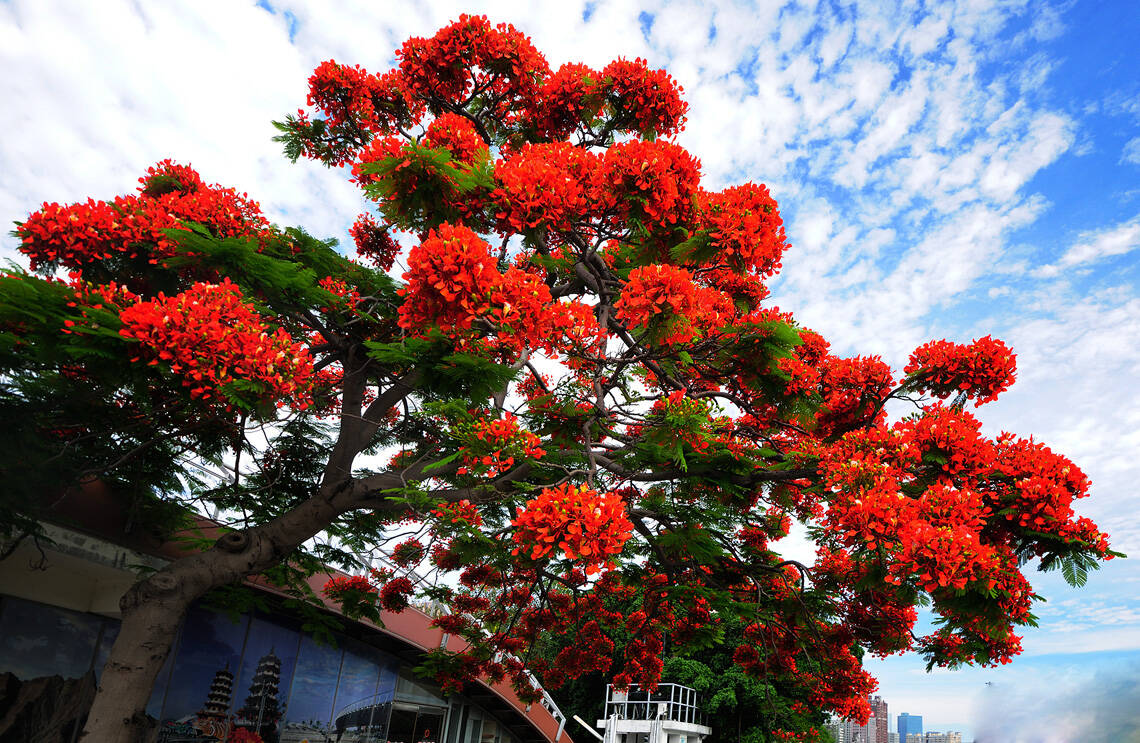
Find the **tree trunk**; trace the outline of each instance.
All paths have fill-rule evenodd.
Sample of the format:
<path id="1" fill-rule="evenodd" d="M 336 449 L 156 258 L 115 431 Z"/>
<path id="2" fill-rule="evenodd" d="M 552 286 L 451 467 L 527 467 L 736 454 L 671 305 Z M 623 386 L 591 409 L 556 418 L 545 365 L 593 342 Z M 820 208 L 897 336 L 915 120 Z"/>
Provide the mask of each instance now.
<path id="1" fill-rule="evenodd" d="M 336 492 L 319 494 L 269 523 L 240 532 L 228 532 L 209 550 L 174 561 L 150 577 L 135 584 L 121 599 L 122 626 L 105 665 L 88 719 L 79 739 L 91 743 L 143 743 L 153 736 L 154 728 L 144 712 L 157 676 L 169 654 L 178 625 L 191 603 L 213 588 L 229 584 L 280 563 L 295 548 L 331 524 L 336 517 L 356 506 L 352 487 L 345 483 Z"/>
<path id="2" fill-rule="evenodd" d="M 178 581 L 171 576 L 159 573 L 148 580 L 135 584 L 122 599 L 122 625 L 102 674 L 81 739 L 87 741 L 105 741 L 117 743 L 149 743 L 156 732 L 156 721 L 149 719 L 145 711 L 155 680 L 169 653 L 180 621 L 193 598 L 178 589 Z"/>

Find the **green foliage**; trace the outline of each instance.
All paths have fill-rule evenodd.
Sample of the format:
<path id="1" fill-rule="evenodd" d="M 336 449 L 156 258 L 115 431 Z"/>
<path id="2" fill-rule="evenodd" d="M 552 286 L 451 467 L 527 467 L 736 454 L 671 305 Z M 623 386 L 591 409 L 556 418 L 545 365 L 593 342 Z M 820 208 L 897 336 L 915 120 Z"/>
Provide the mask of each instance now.
<path id="1" fill-rule="evenodd" d="M 517 376 L 519 371 L 479 355 L 455 350 L 453 341 L 444 336 L 437 328 L 423 336 L 415 336 L 392 342 L 365 342 L 370 357 L 378 362 L 403 370 L 416 369 L 422 374 L 418 388 L 431 399 L 485 399 Z"/>
<path id="2" fill-rule="evenodd" d="M 362 174 L 378 176 L 377 180 L 364 185 L 364 192 L 378 203 L 381 212 L 388 222 L 402 229 L 422 231 L 436 227 L 444 222 L 468 224 L 473 227 L 471 215 L 465 214 L 462 205 L 464 198 L 478 191 L 489 191 L 495 187 L 490 161 L 486 159 L 471 165 L 454 161 L 450 152 L 443 148 L 435 149 L 419 143 L 404 144 L 400 155 L 360 165 Z"/>

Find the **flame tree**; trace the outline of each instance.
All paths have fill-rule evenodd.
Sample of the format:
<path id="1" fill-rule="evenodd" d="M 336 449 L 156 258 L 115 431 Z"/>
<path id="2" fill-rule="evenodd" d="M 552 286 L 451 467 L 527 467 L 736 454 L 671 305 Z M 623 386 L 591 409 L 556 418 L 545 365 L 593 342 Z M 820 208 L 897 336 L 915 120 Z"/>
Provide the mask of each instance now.
<path id="1" fill-rule="evenodd" d="M 875 681 L 860 667 L 862 655 L 918 651 L 930 664 L 1005 663 L 1016 654 L 1036 596 L 1020 568 L 1034 558 L 1077 583 L 1110 552 L 1105 535 L 1071 508 L 1090 484 L 1075 464 L 1031 438 L 984 436 L 969 405 L 990 402 L 1014 381 L 1014 355 L 997 339 L 928 342 L 897 372 L 876 356 L 837 357 L 825 339 L 764 299 L 788 247 L 776 202 L 764 186 L 749 182 L 714 192 L 701 187 L 700 161 L 674 141 L 688 110 L 676 81 L 641 60 L 618 59 L 600 70 L 569 63 L 553 71 L 525 34 L 466 15 L 429 38 L 411 38 L 397 52 L 398 66 L 380 75 L 329 60 L 313 71 L 307 107 L 277 124 L 286 154 L 343 169 L 376 206 L 352 227 L 358 261 L 302 231 L 271 225 L 250 197 L 206 182 L 190 167 L 165 160 L 146 172 L 136 194 L 67 205 L 46 203 L 15 229 L 33 273 L 12 268 L 0 280 L 0 401 L 5 419 L 22 421 L 4 455 L 8 477 L 1 514 L 10 543 L 35 532 L 60 493 L 100 479 L 125 498 L 137 523 L 173 529 L 191 508 L 217 510 L 229 532 L 138 582 L 122 598 L 122 623 L 85 730 L 88 740 L 127 741 L 144 725 L 142 710 L 184 610 L 205 593 L 259 573 L 310 601 L 304 579 L 332 563 L 358 574 L 324 588 L 349 614 L 370 617 L 428 599 L 447 608 L 434 623 L 466 641 L 431 653 L 421 669 L 454 690 L 473 678 L 509 679 L 525 698 L 535 697 L 527 666 L 551 689 L 584 673 L 605 672 L 618 684 L 655 684 L 664 657 L 726 644 L 741 672 L 765 678 L 783 697 L 780 738 L 808 737 L 821 710 L 864 720 Z M 784 559 L 771 543 L 786 535 L 794 519 L 805 523 L 819 550 L 812 567 Z M 930 606 L 937 627 L 925 636 L 913 632 L 917 606 Z M 890 423 L 883 408 L 892 399 L 911 400 L 914 413 Z M 531 653 L 541 639 L 574 637 L 555 654 Z M 363 570 L 377 551 L 388 568 Z"/>

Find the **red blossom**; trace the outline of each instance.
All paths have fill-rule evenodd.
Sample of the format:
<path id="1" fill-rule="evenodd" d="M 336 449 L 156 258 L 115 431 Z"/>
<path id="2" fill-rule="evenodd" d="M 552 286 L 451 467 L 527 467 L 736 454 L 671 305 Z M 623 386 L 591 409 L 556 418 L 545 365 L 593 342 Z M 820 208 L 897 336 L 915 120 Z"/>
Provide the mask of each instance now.
<path id="1" fill-rule="evenodd" d="M 699 189 L 700 163 L 679 145 L 661 140 L 651 141 L 633 140 L 615 145 L 607 150 L 595 181 L 594 198 L 600 211 L 613 214 L 618 226 L 630 218 L 638 219 L 651 233 L 661 234 L 692 223 L 695 215 L 694 199 Z"/>
<path id="2" fill-rule="evenodd" d="M 618 554 L 632 533 L 633 526 L 626 515 L 623 499 L 615 493 L 599 493 L 585 486 L 562 485 L 555 488 L 547 488 L 518 511 L 511 524 L 515 527 L 514 538 L 518 544 L 511 554 L 523 551 L 531 559 L 540 559 L 551 553 L 556 547 L 562 550 L 566 558 L 572 560 L 581 559 L 586 565 L 586 573 L 592 574 L 611 564 L 611 556 Z"/>
<path id="3" fill-rule="evenodd" d="M 542 80 L 549 74 L 549 65 L 526 36 L 508 24 L 491 25 L 485 16 L 460 15 L 459 20 L 441 29 L 430 39 L 414 37 L 405 42 L 397 52 L 400 70 L 412 95 L 427 101 L 434 110 L 461 103 L 474 91 L 479 91 L 489 103 L 489 112 L 494 119 L 509 118 L 537 93 Z"/>
<path id="4" fill-rule="evenodd" d="M 777 205 L 765 186 L 748 183 L 717 193 L 702 193 L 701 204 L 702 227 L 709 231 L 713 243 L 718 249 L 717 260 L 725 262 L 737 271 L 750 271 L 760 276 L 770 276 L 780 268 L 782 254 L 787 248 L 782 222 Z"/>
<path id="5" fill-rule="evenodd" d="M 604 90 L 601 84 L 601 74 L 583 64 L 567 63 L 547 77 L 532 102 L 528 107 L 528 117 L 541 135 L 550 140 L 561 140 L 568 136 L 584 123 L 590 123 L 599 112 L 604 102 Z"/>
<path id="6" fill-rule="evenodd" d="M 471 165 L 488 157 L 488 146 L 469 119 L 456 114 L 444 113 L 435 118 L 428 127 L 424 139 L 425 143 L 434 148 L 442 148 L 448 150 L 456 161 L 464 164 Z"/>
<path id="7" fill-rule="evenodd" d="M 239 287 L 226 279 L 220 284 L 195 283 L 188 291 L 169 297 L 161 294 L 154 300 L 140 302 L 121 311 L 122 336 L 139 342 L 141 350 L 135 360 L 146 359 L 149 364 L 163 364 L 179 377 L 194 399 L 216 399 L 225 404 L 233 403 L 238 392 L 246 400 L 251 384 L 258 400 L 293 405 L 302 409 L 311 404 L 311 394 L 316 380 L 311 355 L 304 345 L 293 340 L 283 328 L 271 328 L 252 306 L 245 303 Z"/>
<path id="8" fill-rule="evenodd" d="M 269 227 L 257 203 L 229 188 L 206 186 L 192 168 L 164 160 L 148 170 L 140 180 L 139 195 L 119 196 L 110 202 L 93 200 L 65 206 L 55 203 L 46 203 L 17 228 L 21 241 L 20 250 L 28 257 L 33 270 L 47 270 L 60 266 L 79 269 L 117 259 L 137 259 L 144 264 L 157 264 L 177 252 L 177 243 L 165 231 L 186 229 L 185 222 L 202 223 L 219 237 L 259 237 L 267 234 Z"/>
<path id="9" fill-rule="evenodd" d="M 688 270 L 667 265 L 657 264 L 633 269 L 621 297 L 616 304 L 616 317 L 634 327 L 645 327 L 657 343 L 669 345 L 690 342 L 729 323 L 735 314 L 735 309 L 730 299 L 717 290 L 697 285 Z"/>
<path id="10" fill-rule="evenodd" d="M 379 591 L 379 603 L 384 610 L 396 613 L 401 612 L 409 606 L 410 595 L 414 592 L 414 585 L 407 577 L 399 577 L 386 582 Z"/>
<path id="11" fill-rule="evenodd" d="M 612 62 L 603 70 L 603 85 L 615 119 L 623 124 L 621 128 L 646 136 L 652 134 L 662 137 L 669 137 L 683 130 L 688 104 L 681 99 L 683 90 L 665 70 L 650 70 L 645 60 L 639 58 L 634 60 L 619 59 Z"/>
<path id="12" fill-rule="evenodd" d="M 587 187 L 598 164 L 598 158 L 592 153 L 565 143 L 527 145 L 496 164 L 495 173 L 498 188 L 491 194 L 498 206 L 497 217 L 504 232 L 521 232 L 545 227 L 558 231 L 568 230 L 574 222 L 585 218 L 589 204 Z"/>
<path id="13" fill-rule="evenodd" d="M 350 234 L 354 241 L 359 255 L 369 260 L 382 270 L 390 270 L 401 248 L 392 237 L 389 228 L 381 227 L 371 215 L 361 214 L 350 229 Z"/>
<path id="14" fill-rule="evenodd" d="M 994 400 L 999 394 L 1011 386 L 1016 376 L 1016 357 L 1006 344 L 989 336 L 984 336 L 967 345 L 953 343 L 945 340 L 931 341 L 917 348 L 912 354 L 904 371 L 909 377 L 902 381 L 910 383 L 916 389 L 928 391 L 935 396 L 944 399 L 960 393 L 969 398 L 975 398 L 975 407 Z"/>

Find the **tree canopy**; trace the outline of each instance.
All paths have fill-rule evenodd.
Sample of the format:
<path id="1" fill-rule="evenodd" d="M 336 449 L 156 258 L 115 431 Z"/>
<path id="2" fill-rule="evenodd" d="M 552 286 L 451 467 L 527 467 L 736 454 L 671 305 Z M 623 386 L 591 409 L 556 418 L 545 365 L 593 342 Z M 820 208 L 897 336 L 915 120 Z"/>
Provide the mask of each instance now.
<path id="1" fill-rule="evenodd" d="M 665 657 L 728 644 L 736 674 L 764 679 L 789 706 L 865 719 L 875 680 L 861 668 L 862 655 L 917 651 L 932 665 L 1005 663 L 1018 653 L 1036 595 L 1021 570 L 1033 558 L 1077 583 L 1110 552 L 1105 534 L 1072 510 L 1090 484 L 1076 464 L 1031 438 L 983 435 L 974 407 L 992 401 L 1015 381 L 1015 354 L 999 340 L 933 341 L 918 347 L 900 372 L 875 356 L 845 356 L 766 299 L 788 246 L 776 200 L 757 182 L 708 191 L 697 159 L 675 141 L 689 111 L 676 80 L 642 60 L 619 59 L 599 70 L 575 63 L 552 69 L 524 33 L 465 15 L 430 38 L 409 38 L 383 75 L 328 60 L 313 71 L 306 108 L 277 124 L 286 155 L 342 169 L 376 207 L 354 224 L 355 258 L 299 229 L 270 225 L 256 201 L 168 159 L 147 170 L 135 194 L 65 205 L 48 203 L 16 226 L 32 272 L 13 267 L 0 278 L 0 407 L 6 420 L 23 420 L 3 454 L 9 476 L 0 511 L 8 536 L 31 532 L 50 514 L 50 494 L 98 478 L 113 485 L 147 526 L 175 527 L 189 508 L 216 514 L 233 532 L 138 583 L 123 601 L 124 619 L 86 731 L 107 741 L 140 709 L 170 644 L 157 630 L 207 591 L 260 573 L 309 600 L 303 579 L 332 564 L 355 573 L 324 588 L 350 615 L 373 617 L 424 600 L 445 608 L 434 623 L 467 643 L 431 652 L 422 669 L 450 688 L 479 677 L 510 680 L 525 698 L 536 698 L 528 667 L 550 688 L 595 671 L 620 684 L 657 684 Z M 814 566 L 787 560 L 778 549 L 796 520 L 819 546 Z M 551 657 L 530 651 L 541 638 L 575 637 Z M 916 608 L 931 609 L 937 629 L 915 635 Z"/>

